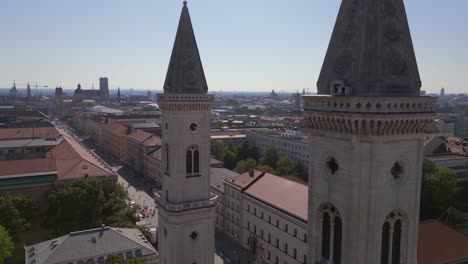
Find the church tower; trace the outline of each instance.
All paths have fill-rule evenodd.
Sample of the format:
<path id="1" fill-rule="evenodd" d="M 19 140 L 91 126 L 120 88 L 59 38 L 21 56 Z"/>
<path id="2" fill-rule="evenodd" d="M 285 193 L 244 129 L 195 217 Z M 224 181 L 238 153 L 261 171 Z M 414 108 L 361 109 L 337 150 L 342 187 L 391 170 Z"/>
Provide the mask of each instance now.
<path id="1" fill-rule="evenodd" d="M 53 108 L 55 116 L 56 115 L 63 115 L 64 105 L 64 96 L 62 87 L 56 87 L 55 92 L 54 103 Z"/>
<path id="2" fill-rule="evenodd" d="M 343 263 L 350 264 L 375 263 L 386 264 L 417 264 L 418 229 L 423 151 L 423 135 L 434 131 L 435 98 L 419 96 L 421 84 L 403 0 L 343 0 L 318 81 L 318 96 L 304 96 L 304 118 L 310 134 L 310 167 L 308 215 L 309 235 L 309 263 Z"/>
<path id="3" fill-rule="evenodd" d="M 158 235 L 160 263 L 165 264 L 185 263 L 192 264 L 209 264 L 214 262 L 214 243 L 215 219 L 214 210 L 218 198 L 210 192 L 210 114 L 213 102 L 213 95 L 206 93 L 208 89 L 186 2 L 184 1 L 174 45 L 164 85 L 164 93 L 157 94 L 157 101 L 162 111 L 162 138 L 163 152 L 162 159 L 164 175 L 162 181 L 162 189 L 155 198 L 159 206 L 158 215 L 159 228 Z"/>

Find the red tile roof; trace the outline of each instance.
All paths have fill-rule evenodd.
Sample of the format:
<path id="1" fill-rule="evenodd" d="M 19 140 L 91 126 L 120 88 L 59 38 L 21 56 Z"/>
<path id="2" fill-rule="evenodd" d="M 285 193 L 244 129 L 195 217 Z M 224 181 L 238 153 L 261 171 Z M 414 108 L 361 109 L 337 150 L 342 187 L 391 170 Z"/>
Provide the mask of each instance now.
<path id="1" fill-rule="evenodd" d="M 238 176 L 227 179 L 225 181 L 242 189 L 244 193 L 257 199 L 278 209 L 294 216 L 304 221 L 307 221 L 308 197 L 308 186 L 300 181 L 278 176 L 272 174 L 254 170 L 252 177 L 249 171 Z"/>
<path id="2" fill-rule="evenodd" d="M 57 164 L 58 178 L 60 180 L 69 180 L 81 178 L 85 178 L 86 174 L 88 178 L 99 177 L 115 177 L 115 173 L 108 167 L 103 162 L 84 147 L 69 134 L 63 130 L 59 130 L 63 137 L 64 141 L 47 152 L 47 157 L 55 159 Z"/>
<path id="3" fill-rule="evenodd" d="M 56 161 L 53 159 L 28 159 L 24 160 L 0 160 L 0 176 L 12 175 L 27 174 L 48 172 L 57 171 L 56 165 Z"/>
<path id="4" fill-rule="evenodd" d="M 119 122 L 110 122 L 112 123 L 107 123 L 102 125 L 102 128 L 111 131 L 111 133 L 119 135 L 127 135 L 129 130 L 127 125 L 124 124 Z"/>
<path id="5" fill-rule="evenodd" d="M 258 178 L 264 175 L 265 173 L 260 171 L 254 170 L 252 175 L 248 172 L 238 175 L 238 176 L 227 179 L 225 181 L 242 189 L 244 189 L 248 187 Z"/>
<path id="6" fill-rule="evenodd" d="M 60 136 L 60 134 L 55 127 L 41 127 L 37 128 L 4 128 L 0 129 L 0 140 L 13 139 L 21 139 L 34 138 L 43 138 L 52 137 L 56 138 L 56 137 Z"/>
<path id="7" fill-rule="evenodd" d="M 418 261 L 418 263 L 427 264 L 434 264 L 457 263 L 464 261 L 468 261 L 468 235 L 467 235 L 448 226 L 437 220 L 430 220 L 432 221 L 421 222 L 419 225 Z"/>
<path id="8" fill-rule="evenodd" d="M 299 182 L 271 174 L 265 173 L 262 177 L 252 184 L 245 192 L 245 193 L 270 205 L 294 216 L 304 221 L 307 221 L 308 203 L 308 186 Z"/>
<path id="9" fill-rule="evenodd" d="M 142 130 L 137 130 L 128 136 L 128 138 L 143 144 L 146 146 L 152 146 L 161 145 L 161 138 L 160 138 L 153 134 Z"/>

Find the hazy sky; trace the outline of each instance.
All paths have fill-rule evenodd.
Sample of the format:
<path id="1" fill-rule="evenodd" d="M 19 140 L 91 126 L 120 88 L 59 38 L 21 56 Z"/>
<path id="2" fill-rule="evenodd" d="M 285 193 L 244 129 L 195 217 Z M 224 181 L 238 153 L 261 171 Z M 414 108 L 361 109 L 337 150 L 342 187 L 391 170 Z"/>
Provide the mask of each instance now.
<path id="1" fill-rule="evenodd" d="M 108 76 L 111 87 L 160 89 L 163 84 L 182 5 L 182 0 L 0 0 L 0 87 L 10 87 L 14 79 L 19 83 L 31 81 L 52 86 L 60 85 L 70 89 L 80 81 L 84 88 L 89 88 L 93 82 L 97 88 L 99 76 Z M 210 0 L 189 0 L 189 9 L 210 90 L 262 91 L 271 89 L 293 91 L 307 87 L 316 92 L 316 83 L 341 0 L 234 0 L 230 1 Z M 441 87 L 445 87 L 447 93 L 468 92 L 467 74 L 468 66 L 468 0 L 409 0 L 405 1 L 424 90 L 437 93 Z"/>

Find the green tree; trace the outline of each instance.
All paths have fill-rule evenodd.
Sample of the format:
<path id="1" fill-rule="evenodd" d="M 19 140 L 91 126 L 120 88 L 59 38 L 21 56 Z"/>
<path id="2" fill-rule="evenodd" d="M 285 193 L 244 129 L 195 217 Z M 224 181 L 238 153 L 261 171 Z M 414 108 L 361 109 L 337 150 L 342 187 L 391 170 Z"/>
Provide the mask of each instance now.
<path id="1" fill-rule="evenodd" d="M 275 173 L 274 169 L 267 165 L 259 165 L 258 167 L 257 165 L 257 170 L 259 171 L 263 171 L 268 173 L 273 174 Z"/>
<path id="2" fill-rule="evenodd" d="M 4 227 L 0 225 L 0 264 L 6 263 L 4 261 L 7 257 L 11 256 L 14 246 L 13 240 L 12 238 Z"/>
<path id="3" fill-rule="evenodd" d="M 224 144 L 222 140 L 213 140 L 211 143 L 211 154 L 217 158 L 217 159 L 222 160 L 224 159 L 225 152 L 225 148 Z"/>
<path id="4" fill-rule="evenodd" d="M 68 233 L 72 231 L 87 229 L 101 225 L 102 221 L 102 213 L 105 203 L 105 195 L 100 181 L 94 180 L 77 180 L 65 185 L 64 187 L 51 192 L 47 198 L 49 206 L 47 212 L 47 225 L 55 232 L 59 234 L 64 233 Z"/>
<path id="5" fill-rule="evenodd" d="M 251 158 L 257 161 L 258 159 L 258 149 L 252 144 L 247 140 L 244 140 L 243 142 L 236 147 L 237 156 L 236 157 L 237 161 L 244 160 L 248 160 L 246 159 Z"/>
<path id="6" fill-rule="evenodd" d="M 286 156 L 282 156 L 277 162 L 276 167 L 276 174 L 282 176 L 286 176 L 291 175 L 295 173 L 296 163 L 287 157 Z"/>
<path id="7" fill-rule="evenodd" d="M 14 195 L 8 195 L 0 196 L 0 225 L 4 226 L 7 231 L 13 238 L 17 238 L 18 234 L 30 228 L 32 218 L 32 214 L 37 210 L 37 205 L 29 196 L 22 194 L 18 194 Z"/>
<path id="8" fill-rule="evenodd" d="M 124 259 L 120 257 L 116 256 L 110 256 L 106 259 L 105 264 L 144 264 L 146 263 L 145 260 L 140 258 L 136 259 Z"/>
<path id="9" fill-rule="evenodd" d="M 449 206 L 451 206 L 456 193 L 456 175 L 454 171 L 448 168 L 444 167 L 437 168 L 434 162 L 429 159 L 425 158 L 423 162 L 422 189 L 421 187 L 421 201 L 420 216 L 421 220 L 433 219 L 441 216 Z"/>
<path id="10" fill-rule="evenodd" d="M 296 167 L 295 165 L 294 172 L 295 176 L 296 176 L 302 179 L 307 182 L 308 180 L 308 175 L 302 163 L 303 162 L 296 162 Z"/>
<path id="11" fill-rule="evenodd" d="M 242 160 L 238 162 L 236 167 L 235 167 L 234 171 L 241 174 L 246 172 L 250 170 L 251 169 L 255 169 L 257 165 L 257 163 L 254 159 L 250 158 L 246 160 Z"/>
<path id="12" fill-rule="evenodd" d="M 273 145 L 268 145 L 270 146 L 267 146 L 261 158 L 260 159 L 260 165 L 266 165 L 274 169 L 275 169 L 277 164 L 278 158 L 277 150 L 276 149 Z"/>
<path id="13" fill-rule="evenodd" d="M 216 127 L 221 128 L 225 126 L 225 124 L 221 121 L 217 121 L 216 123 Z"/>
<path id="14" fill-rule="evenodd" d="M 231 170 L 236 166 L 236 156 L 232 151 L 228 150 L 225 153 L 223 161 L 224 163 L 224 167 Z"/>

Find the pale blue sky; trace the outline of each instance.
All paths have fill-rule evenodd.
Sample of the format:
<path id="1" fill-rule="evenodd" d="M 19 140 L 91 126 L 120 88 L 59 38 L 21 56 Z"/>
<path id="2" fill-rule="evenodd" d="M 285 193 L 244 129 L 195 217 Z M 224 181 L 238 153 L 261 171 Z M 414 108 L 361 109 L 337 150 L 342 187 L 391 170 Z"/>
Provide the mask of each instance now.
<path id="1" fill-rule="evenodd" d="M 51 86 L 59 84 L 70 89 L 80 82 L 88 89 L 93 82 L 97 88 L 100 75 L 109 77 L 111 89 L 118 87 L 160 89 L 163 84 L 183 0 L 0 0 L 0 87 L 10 87 L 14 79 L 18 82 L 34 81 Z M 308 87 L 315 92 L 317 79 L 341 0 L 235 0 L 231 1 L 209 0 L 189 0 L 189 8 L 210 90 L 262 91 L 271 89 L 293 91 Z M 468 66 L 468 0 L 406 0 L 406 5 L 424 90 L 437 93 L 441 87 L 445 87 L 447 93 L 468 92 L 467 74 Z"/>

